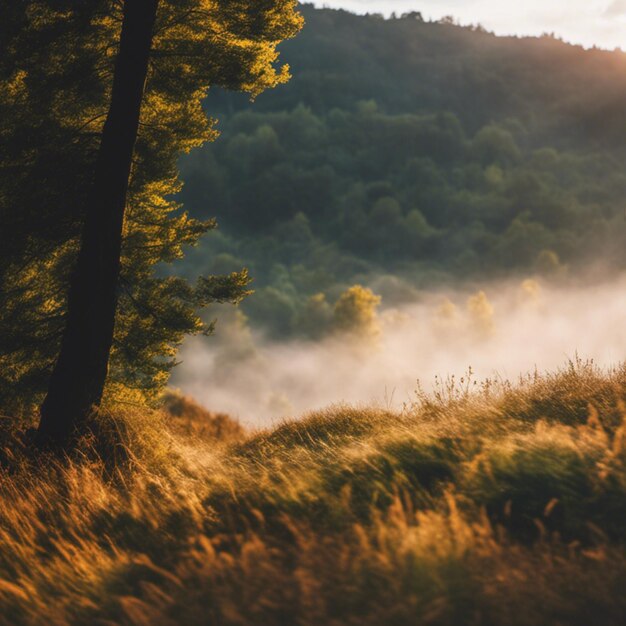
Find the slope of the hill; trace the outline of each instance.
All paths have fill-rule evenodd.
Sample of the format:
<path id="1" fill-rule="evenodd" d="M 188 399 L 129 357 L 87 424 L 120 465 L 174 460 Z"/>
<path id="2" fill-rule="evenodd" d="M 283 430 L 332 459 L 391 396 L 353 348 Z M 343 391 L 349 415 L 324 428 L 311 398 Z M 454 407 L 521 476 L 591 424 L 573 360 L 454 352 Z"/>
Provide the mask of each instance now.
<path id="1" fill-rule="evenodd" d="M 376 409 L 337 407 L 242 439 L 237 428 L 226 430 L 235 437 L 216 444 L 214 428 L 205 442 L 197 436 L 214 417 L 181 400 L 170 402 L 170 419 L 182 420 L 186 405 L 204 428 L 171 432 L 155 417 L 130 412 L 116 420 L 128 443 L 118 470 L 100 462 L 87 441 L 80 455 L 64 461 L 29 460 L 29 453 L 4 430 L 0 474 L 0 625 L 78 624 L 268 626 L 458 624 L 538 626 L 544 624 L 617 626 L 624 623 L 626 571 L 626 433 L 624 419 L 625 368 L 602 373 L 589 364 L 575 363 L 556 375 L 532 376 L 516 385 L 463 381 L 441 385 L 433 396 L 420 395 L 402 414 Z"/>

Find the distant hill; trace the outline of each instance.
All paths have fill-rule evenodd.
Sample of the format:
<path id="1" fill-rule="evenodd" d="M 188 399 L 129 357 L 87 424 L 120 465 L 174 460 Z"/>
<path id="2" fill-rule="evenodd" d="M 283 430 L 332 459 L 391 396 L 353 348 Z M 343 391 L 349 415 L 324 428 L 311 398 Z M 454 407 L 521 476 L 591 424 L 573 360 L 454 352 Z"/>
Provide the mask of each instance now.
<path id="1" fill-rule="evenodd" d="M 342 10 L 318 9 L 305 3 L 301 8 L 307 24 L 300 35 L 280 45 L 281 59 L 290 65 L 293 77 L 289 83 L 261 95 L 253 105 L 255 111 L 289 110 L 302 103 L 320 115 L 334 108 L 349 109 L 358 101 L 373 99 L 386 114 L 423 113 L 443 110 L 455 112 L 470 133 L 491 122 L 517 117 L 532 131 L 537 142 L 544 145 L 549 132 L 551 140 L 566 145 L 576 142 L 626 145 L 626 54 L 620 51 L 587 50 L 548 36 L 537 38 L 500 37 L 476 27 L 463 27 L 448 23 L 422 21 L 413 16 L 395 19 L 357 15 Z M 246 97 L 225 92 L 213 92 L 207 103 L 209 111 L 232 112 L 251 107 Z"/>
<path id="2" fill-rule="evenodd" d="M 213 91 L 206 101 L 207 110 L 219 120 L 220 138 L 181 161 L 186 186 L 180 198 L 193 215 L 218 218 L 221 228 L 184 262 L 187 273 L 229 272 L 247 265 L 255 279 L 256 294 L 244 305 L 251 319 L 281 336 L 301 332 L 310 297 L 334 299 L 355 281 L 372 286 L 381 275 L 392 275 L 406 286 L 426 286 L 448 280 L 486 278 L 515 274 L 574 275 L 599 261 L 616 270 L 626 266 L 624 209 L 626 202 L 626 54 L 571 46 L 551 37 L 533 38 L 497 37 L 479 28 L 421 21 L 413 16 L 389 20 L 303 5 L 307 25 L 298 37 L 281 45 L 281 60 L 290 64 L 293 80 L 251 102 L 239 94 Z M 403 288 L 384 297 L 402 297 Z"/>

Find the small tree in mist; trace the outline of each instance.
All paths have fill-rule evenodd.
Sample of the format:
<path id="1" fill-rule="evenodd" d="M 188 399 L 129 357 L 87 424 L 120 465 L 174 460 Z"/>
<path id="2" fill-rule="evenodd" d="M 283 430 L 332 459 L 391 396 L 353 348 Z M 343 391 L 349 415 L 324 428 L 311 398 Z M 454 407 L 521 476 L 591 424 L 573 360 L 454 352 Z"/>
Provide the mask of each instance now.
<path id="1" fill-rule="evenodd" d="M 41 437 L 63 442 L 81 425 L 93 406 L 101 403 L 107 379 L 151 396 L 163 386 L 178 344 L 186 332 L 209 332 L 193 310 L 210 302 L 238 301 L 245 293 L 246 273 L 200 279 L 195 287 L 177 278 L 155 278 L 154 265 L 180 257 L 183 244 L 192 244 L 215 223 L 192 221 L 170 197 L 180 189 L 176 164 L 177 156 L 215 137 L 212 121 L 205 117 L 200 102 L 211 84 L 255 94 L 288 79 L 288 67 L 275 68 L 277 42 L 294 35 L 302 24 L 293 0 L 206 2 L 202 0 L 100 0 L 89 3 L 67 0 L 54 3 L 32 0 L 19 3 L 3 2 L 0 47 L 0 134 L 4 142 L 0 163 L 0 208 L 10 234 L 3 227 L 2 297 L 0 318 L 3 389 L 40 394 L 48 383 L 40 427 Z"/>
<path id="2" fill-rule="evenodd" d="M 333 313 L 333 324 L 335 329 L 341 332 L 369 339 L 375 338 L 380 332 L 376 311 L 381 301 L 381 297 L 374 294 L 371 290 L 360 285 L 354 285 L 341 294 L 335 305 Z"/>

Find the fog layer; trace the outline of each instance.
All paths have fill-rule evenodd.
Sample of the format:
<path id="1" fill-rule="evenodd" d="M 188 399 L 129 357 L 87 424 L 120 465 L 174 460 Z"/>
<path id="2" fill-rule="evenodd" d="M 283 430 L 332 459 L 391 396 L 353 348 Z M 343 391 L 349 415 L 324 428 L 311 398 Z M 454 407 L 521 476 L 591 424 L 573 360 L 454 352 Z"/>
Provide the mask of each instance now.
<path id="1" fill-rule="evenodd" d="M 522 374 L 559 368 L 578 355 L 606 366 L 622 361 L 626 355 L 626 275 L 620 279 L 578 287 L 547 285 L 533 280 L 488 284 L 472 289 L 422 294 L 414 303 L 387 309 L 383 302 L 377 314 L 375 333 L 335 333 L 319 341 L 270 341 L 250 329 L 241 314 L 220 315 L 215 337 L 190 339 L 182 348 L 173 383 L 212 410 L 228 412 L 252 426 L 262 426 L 337 402 L 364 403 L 397 407 L 414 399 L 418 381 L 428 391 L 437 377 L 464 376 L 471 367 L 477 380 L 496 376 L 513 380 Z"/>

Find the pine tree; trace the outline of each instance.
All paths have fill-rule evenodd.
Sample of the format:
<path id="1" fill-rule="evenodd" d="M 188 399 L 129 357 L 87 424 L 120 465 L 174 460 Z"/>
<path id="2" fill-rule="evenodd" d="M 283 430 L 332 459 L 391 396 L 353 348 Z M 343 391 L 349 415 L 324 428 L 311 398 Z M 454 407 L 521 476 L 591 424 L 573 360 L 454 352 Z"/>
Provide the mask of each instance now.
<path id="1" fill-rule="evenodd" d="M 227 276 L 201 278 L 195 286 L 175 277 L 163 278 L 154 273 L 157 265 L 180 258 L 183 245 L 191 245 L 215 223 L 192 220 L 171 197 L 180 189 L 176 157 L 215 137 L 214 121 L 206 117 L 201 102 L 212 84 L 248 92 L 253 96 L 288 79 L 288 67 L 277 68 L 276 44 L 295 34 L 302 24 L 293 0 L 236 1 L 174 0 L 78 2 L 60 0 L 56 2 L 1 2 L 3 17 L 0 33 L 0 138 L 3 144 L 0 166 L 1 262 L 0 359 L 0 400 L 38 401 L 42 397 L 59 351 L 64 328 L 73 326 L 68 311 L 68 283 L 89 229 L 97 241 L 103 221 L 85 219 L 93 211 L 111 217 L 100 203 L 107 183 L 96 183 L 115 97 L 114 76 L 118 77 L 123 57 L 122 33 L 134 4 L 137 29 L 148 25 L 150 5 L 155 10 L 142 82 L 137 137 L 130 140 L 132 158 L 124 201 L 125 217 L 110 229 L 122 227 L 120 278 L 115 280 L 115 267 L 109 274 L 108 296 L 99 302 L 118 303 L 105 396 L 125 390 L 149 398 L 161 390 L 173 361 L 176 348 L 186 333 L 208 332 L 196 309 L 213 301 L 238 301 L 246 292 L 246 271 Z M 70 363 L 74 373 L 52 377 L 47 433 L 62 439 L 85 416 L 88 402 L 98 403 L 102 390 L 96 380 L 104 378 L 106 367 L 90 381 L 91 386 L 74 405 L 67 394 L 85 381 L 77 381 L 75 363 Z M 74 273 L 72 299 L 81 280 L 84 291 L 91 289 L 91 308 L 100 296 L 87 271 L 81 279 Z M 97 315 L 108 315 L 98 307 Z"/>

